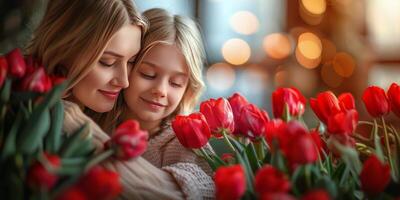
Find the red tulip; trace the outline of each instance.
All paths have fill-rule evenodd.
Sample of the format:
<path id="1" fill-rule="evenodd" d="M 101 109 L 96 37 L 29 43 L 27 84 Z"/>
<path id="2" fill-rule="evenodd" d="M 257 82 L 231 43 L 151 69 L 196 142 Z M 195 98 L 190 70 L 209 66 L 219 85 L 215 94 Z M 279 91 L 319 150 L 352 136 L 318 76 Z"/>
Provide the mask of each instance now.
<path id="1" fill-rule="evenodd" d="M 281 119 L 277 118 L 265 123 L 265 138 L 271 149 L 271 150 L 275 151 L 274 147 L 273 142 L 275 140 L 277 141 L 280 147 L 281 137 L 285 137 L 286 136 L 282 136 L 286 130 L 286 123 L 284 123 Z"/>
<path id="2" fill-rule="evenodd" d="M 229 96 L 228 100 L 231 106 L 234 117 L 235 124 L 235 128 L 233 134 L 235 135 L 239 135 L 240 133 L 238 125 L 236 122 L 239 121 L 241 108 L 249 103 L 246 98 L 239 94 L 240 93 L 235 93 L 230 97 Z"/>
<path id="3" fill-rule="evenodd" d="M 25 61 L 20 49 L 16 48 L 17 49 L 14 49 L 6 55 L 7 60 L 9 65 L 9 72 L 13 77 L 20 78 L 24 76 L 26 72 L 26 66 Z"/>
<path id="4" fill-rule="evenodd" d="M 118 159 L 123 160 L 128 160 L 136 157 L 141 155 L 145 151 L 147 147 L 147 143 L 148 135 L 147 131 L 140 130 L 138 121 L 132 120 L 127 120 L 118 126 L 114 134 L 110 140 L 106 144 L 106 148 L 114 148 L 116 151 L 115 155 Z"/>
<path id="5" fill-rule="evenodd" d="M 302 94 L 295 88 L 280 88 L 273 92 L 272 96 L 273 112 L 275 117 L 277 118 L 281 118 L 283 114 L 284 110 L 285 102 L 288 106 L 290 115 L 295 116 L 301 115 L 304 113 L 304 109 L 306 104 L 306 100 Z"/>
<path id="6" fill-rule="evenodd" d="M 244 193 L 246 189 L 246 182 L 245 173 L 243 167 L 240 165 L 232 165 L 234 166 L 222 167 L 218 168 L 215 173 L 214 179 L 216 188 L 216 199 L 223 200 L 231 200 L 240 199 Z"/>
<path id="7" fill-rule="evenodd" d="M 265 123 L 269 121 L 269 117 L 261 110 L 256 106 L 253 104 L 248 104 L 242 107 L 239 119 L 235 122 L 238 124 L 239 132 L 240 130 L 241 134 L 251 139 L 251 140 L 255 140 L 264 135 L 265 131 Z"/>
<path id="8" fill-rule="evenodd" d="M 230 164 L 234 164 L 235 162 L 235 158 L 233 154 L 231 153 L 223 153 L 221 157 L 221 158 L 225 163 Z"/>
<path id="9" fill-rule="evenodd" d="M 290 187 L 290 182 L 286 176 L 286 175 L 281 172 L 270 165 L 265 165 L 260 169 L 256 172 L 255 181 L 255 188 L 256 192 L 262 196 L 266 194 L 275 193 L 285 193 L 289 192 L 291 185 Z"/>
<path id="10" fill-rule="evenodd" d="M 6 58 L 4 56 L 0 56 L 0 88 L 1 88 L 6 78 L 8 69 L 8 64 Z"/>
<path id="11" fill-rule="evenodd" d="M 81 177 L 78 183 L 78 186 L 87 197 L 88 199 L 107 200 L 115 199 L 122 191 L 122 186 L 120 182 L 118 173 L 97 166 L 89 170 L 85 175 Z"/>
<path id="12" fill-rule="evenodd" d="M 329 200 L 331 199 L 329 195 L 326 191 L 321 189 L 316 189 L 318 190 L 314 190 L 306 193 L 301 199 L 302 200 Z"/>
<path id="13" fill-rule="evenodd" d="M 43 67 L 39 67 L 31 74 L 29 74 L 23 78 L 20 86 L 22 91 L 31 91 L 35 92 L 44 93 L 48 91 L 52 88 L 52 83 L 49 76 L 46 73 Z"/>
<path id="14" fill-rule="evenodd" d="M 200 106 L 200 111 L 205 117 L 212 133 L 213 134 L 217 137 L 221 137 L 224 130 L 227 133 L 231 133 L 233 132 L 235 127 L 233 113 L 232 114 L 232 109 L 229 103 L 226 99 L 222 98 L 218 98 L 217 100 L 213 99 L 211 99 L 207 101 L 202 102 Z"/>
<path id="15" fill-rule="evenodd" d="M 322 160 L 324 157 L 323 151 L 326 151 L 326 147 L 327 148 L 323 140 L 322 141 L 319 133 L 319 132 L 315 130 L 311 130 L 311 132 L 309 133 L 314 143 L 315 147 L 317 150 Z"/>
<path id="16" fill-rule="evenodd" d="M 302 134 L 295 137 L 290 138 L 290 143 L 288 146 L 287 158 L 292 166 L 293 167 L 294 167 L 299 164 L 304 164 L 311 163 L 315 162 L 318 158 L 318 150 L 315 143 L 314 144 L 313 138 L 311 135 L 306 133 L 307 134 Z"/>
<path id="17" fill-rule="evenodd" d="M 74 186 L 59 194 L 55 199 L 58 200 L 87 200 L 87 197 L 85 195 L 78 187 Z"/>
<path id="18" fill-rule="evenodd" d="M 341 95 L 337 99 L 336 96 L 330 91 L 319 93 L 316 99 L 312 98 L 310 100 L 310 105 L 314 112 L 323 123 L 327 124 L 328 122 L 328 118 L 333 115 L 341 111 L 341 110 L 345 110 L 354 109 L 355 107 L 354 100 L 353 96 L 349 93 L 345 93 Z"/>
<path id="19" fill-rule="evenodd" d="M 357 126 L 358 120 L 358 112 L 354 109 L 350 110 L 345 110 L 333 115 L 328 117 L 328 125 L 327 123 L 328 128 L 328 132 L 331 134 L 347 134 L 349 135 L 353 133 Z"/>
<path id="20" fill-rule="evenodd" d="M 200 148 L 204 146 L 208 141 L 211 136 L 210 129 L 205 118 L 203 114 L 199 113 L 193 113 L 188 116 L 179 115 L 175 117 L 175 118 L 172 122 L 172 127 L 177 137 L 181 144 L 187 148 Z"/>
<path id="21" fill-rule="evenodd" d="M 388 98 L 391 106 L 392 111 L 399 117 L 400 117 L 400 88 L 398 84 L 394 83 L 392 83 L 387 93 Z"/>
<path id="22" fill-rule="evenodd" d="M 54 86 L 58 85 L 62 83 L 67 79 L 65 77 L 50 75 L 50 79 L 52 83 L 53 87 Z"/>
<path id="23" fill-rule="evenodd" d="M 44 188 L 42 189 L 50 190 L 56 183 L 58 179 L 58 175 L 56 175 L 54 171 L 50 171 L 50 169 L 47 169 L 41 162 L 37 161 L 29 168 L 27 176 L 27 184 L 33 188 L 38 189 Z M 45 153 L 44 156 L 48 163 L 53 169 L 51 170 L 56 170 L 60 167 L 61 163 L 60 159 L 58 156 Z"/>
<path id="24" fill-rule="evenodd" d="M 370 86 L 365 90 L 363 94 L 362 99 L 367 110 L 370 115 L 375 118 L 384 116 L 390 112 L 390 105 L 387 97 L 384 90 L 382 88 L 375 86 Z"/>
<path id="25" fill-rule="evenodd" d="M 36 69 L 40 67 L 41 65 L 31 56 L 33 55 L 29 55 L 25 58 L 26 68 L 26 74 L 32 74 L 35 70 Z"/>
<path id="26" fill-rule="evenodd" d="M 363 191 L 369 195 L 373 196 L 378 194 L 384 191 L 384 190 L 389 183 L 391 178 L 390 173 L 390 168 L 388 164 L 383 164 L 375 155 L 371 155 L 364 163 L 363 168 L 360 174 L 361 187 Z"/>

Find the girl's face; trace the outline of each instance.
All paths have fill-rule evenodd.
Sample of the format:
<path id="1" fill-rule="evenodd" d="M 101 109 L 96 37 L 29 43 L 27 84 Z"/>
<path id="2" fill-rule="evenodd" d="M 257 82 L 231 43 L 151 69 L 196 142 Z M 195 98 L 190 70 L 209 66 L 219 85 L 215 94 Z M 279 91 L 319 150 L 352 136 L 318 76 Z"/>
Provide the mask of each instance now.
<path id="1" fill-rule="evenodd" d="M 129 109 L 127 115 L 139 121 L 142 127 L 145 124 L 158 124 L 164 118 L 170 115 L 178 106 L 184 94 L 188 84 L 189 79 L 188 68 L 184 57 L 179 49 L 174 45 L 170 45 L 158 44 L 150 49 L 139 64 L 132 72 L 129 79 L 130 85 L 124 92 L 124 97 Z"/>
<path id="2" fill-rule="evenodd" d="M 91 71 L 80 81 L 72 88 L 72 99 L 82 107 L 87 107 L 96 112 L 106 112 L 112 109 L 121 90 L 129 86 L 128 78 L 128 74 L 131 70 L 136 56 L 140 49 L 141 39 L 141 30 L 139 26 L 131 25 L 125 25 L 111 37 L 104 51 L 98 60 L 92 65 L 94 65 Z"/>

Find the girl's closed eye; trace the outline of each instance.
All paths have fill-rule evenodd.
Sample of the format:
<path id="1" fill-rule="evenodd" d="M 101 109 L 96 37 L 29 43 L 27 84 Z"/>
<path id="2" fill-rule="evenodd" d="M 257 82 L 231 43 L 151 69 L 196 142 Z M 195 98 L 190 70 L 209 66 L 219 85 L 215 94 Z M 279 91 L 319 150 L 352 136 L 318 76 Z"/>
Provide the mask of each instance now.
<path id="1" fill-rule="evenodd" d="M 151 80 L 156 78 L 156 75 L 154 74 L 142 72 L 140 72 L 140 74 L 143 78 Z"/>

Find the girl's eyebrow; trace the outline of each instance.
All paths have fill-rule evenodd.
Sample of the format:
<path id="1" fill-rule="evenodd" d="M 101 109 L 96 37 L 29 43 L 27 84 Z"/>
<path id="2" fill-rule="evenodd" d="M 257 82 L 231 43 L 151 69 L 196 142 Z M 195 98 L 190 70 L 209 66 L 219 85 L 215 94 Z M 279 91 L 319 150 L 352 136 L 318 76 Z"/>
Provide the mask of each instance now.
<path id="1" fill-rule="evenodd" d="M 148 61 L 144 61 L 141 63 L 147 64 L 147 65 L 152 67 L 155 68 L 160 68 L 158 65 Z M 180 76 L 187 76 L 187 74 L 183 72 L 179 71 L 173 71 L 171 72 L 175 73 Z"/>
<path id="2" fill-rule="evenodd" d="M 124 57 L 123 56 L 112 51 L 106 51 L 102 54 L 107 54 L 120 58 Z"/>

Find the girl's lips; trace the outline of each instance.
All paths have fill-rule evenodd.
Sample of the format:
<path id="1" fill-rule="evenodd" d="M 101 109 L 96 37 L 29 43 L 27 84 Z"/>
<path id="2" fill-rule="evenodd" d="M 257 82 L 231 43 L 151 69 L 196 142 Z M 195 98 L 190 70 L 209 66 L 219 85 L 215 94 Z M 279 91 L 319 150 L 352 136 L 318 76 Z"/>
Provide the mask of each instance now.
<path id="1" fill-rule="evenodd" d="M 108 98 L 114 100 L 118 97 L 119 93 L 119 91 L 116 92 L 112 91 L 99 90 L 99 92 Z"/>
<path id="2" fill-rule="evenodd" d="M 147 103 L 148 106 L 153 110 L 158 110 L 165 107 L 167 106 L 160 103 L 148 100 L 141 97 L 139 98 L 146 103 Z"/>

